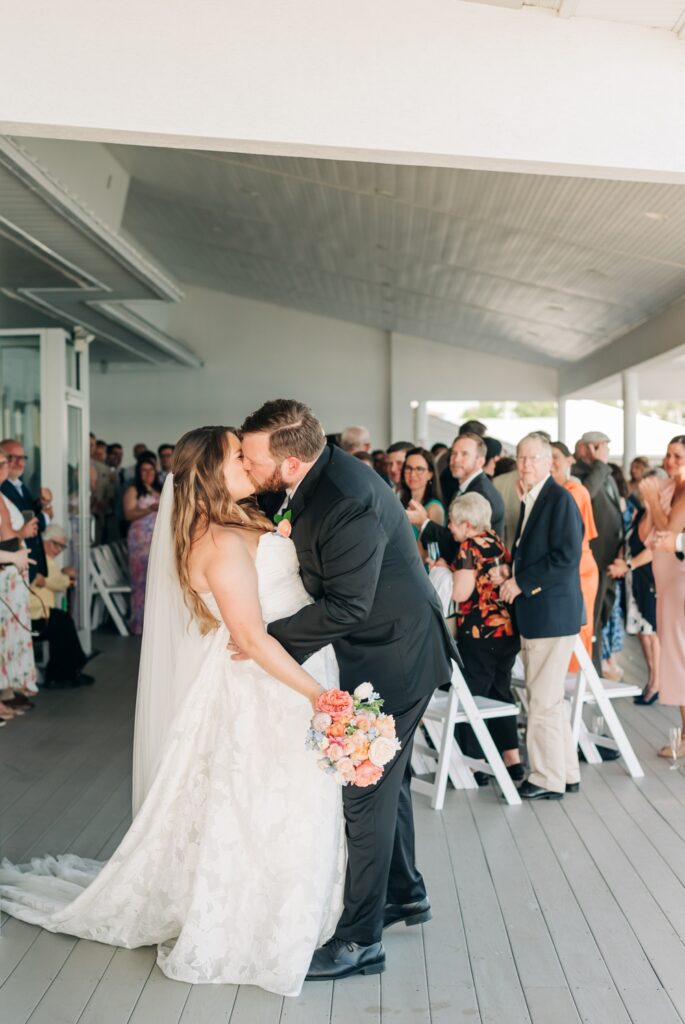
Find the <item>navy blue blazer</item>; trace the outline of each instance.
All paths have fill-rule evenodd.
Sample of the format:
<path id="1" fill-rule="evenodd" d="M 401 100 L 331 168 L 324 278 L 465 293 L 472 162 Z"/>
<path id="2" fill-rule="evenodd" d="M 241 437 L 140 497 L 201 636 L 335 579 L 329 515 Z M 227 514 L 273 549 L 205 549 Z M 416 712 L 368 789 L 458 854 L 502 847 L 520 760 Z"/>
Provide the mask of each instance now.
<path id="1" fill-rule="evenodd" d="M 513 608 L 516 625 L 521 636 L 528 639 L 574 635 L 578 633 L 582 623 L 584 606 L 580 583 L 579 570 L 583 533 L 583 524 L 577 505 L 569 491 L 559 485 L 550 476 L 535 501 L 523 534 L 519 523 L 514 550 L 514 579 L 523 592 L 514 601 Z"/>

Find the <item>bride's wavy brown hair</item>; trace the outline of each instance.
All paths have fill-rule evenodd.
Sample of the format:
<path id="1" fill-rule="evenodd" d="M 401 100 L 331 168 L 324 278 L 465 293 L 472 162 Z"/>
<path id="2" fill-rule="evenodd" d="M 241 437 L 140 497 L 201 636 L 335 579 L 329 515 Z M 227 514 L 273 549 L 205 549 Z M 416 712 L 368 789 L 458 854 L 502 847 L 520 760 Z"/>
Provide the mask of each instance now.
<path id="1" fill-rule="evenodd" d="M 190 584 L 189 561 L 192 545 L 213 525 L 237 527 L 253 531 L 269 530 L 270 523 L 258 508 L 255 499 L 237 503 L 228 492 L 222 468 L 228 451 L 228 433 L 239 434 L 236 428 L 224 426 L 205 426 L 187 432 L 176 445 L 172 466 L 174 493 L 172 528 L 176 566 L 186 605 L 197 620 L 203 636 L 214 630 L 220 625 Z"/>

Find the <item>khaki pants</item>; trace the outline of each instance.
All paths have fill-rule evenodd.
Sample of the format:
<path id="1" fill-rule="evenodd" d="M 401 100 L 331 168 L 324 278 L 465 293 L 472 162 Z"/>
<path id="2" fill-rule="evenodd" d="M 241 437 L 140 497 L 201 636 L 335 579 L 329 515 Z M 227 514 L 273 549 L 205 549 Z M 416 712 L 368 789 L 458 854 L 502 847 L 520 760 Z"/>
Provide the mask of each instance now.
<path id="1" fill-rule="evenodd" d="M 529 779 L 533 784 L 554 792 L 564 793 L 566 784 L 578 782 L 580 777 L 577 751 L 572 739 L 568 706 L 564 698 L 564 683 L 576 637 L 572 636 L 529 639 L 521 637 L 521 656 L 524 663 L 528 704 L 527 747 L 530 768 Z"/>

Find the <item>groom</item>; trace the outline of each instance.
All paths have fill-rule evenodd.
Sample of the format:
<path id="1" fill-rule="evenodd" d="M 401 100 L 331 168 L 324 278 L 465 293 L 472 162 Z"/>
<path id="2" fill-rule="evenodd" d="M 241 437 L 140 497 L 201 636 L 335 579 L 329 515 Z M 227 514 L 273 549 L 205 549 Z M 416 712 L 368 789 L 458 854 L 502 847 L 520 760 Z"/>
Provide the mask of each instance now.
<path id="1" fill-rule="evenodd" d="M 415 865 L 413 819 L 410 790 L 412 737 L 435 688 L 450 681 L 452 657 L 457 657 L 436 594 L 419 560 L 416 543 L 402 506 L 387 485 L 358 460 L 326 442 L 322 426 L 306 405 L 292 400 L 269 401 L 243 423 L 243 462 L 262 494 L 262 506 L 269 515 L 279 512 L 290 520 L 304 586 L 315 601 L 293 615 L 270 624 L 268 630 L 299 663 L 324 646 L 332 643 L 339 663 L 341 687 L 349 691 L 369 680 L 385 701 L 384 711 L 394 714 L 401 749 L 375 787 L 342 789 L 348 850 L 344 908 L 333 938 L 314 953 L 308 976 L 310 980 L 336 979 L 359 973 L 379 973 L 384 970 L 383 927 L 401 921 L 413 926 L 432 918 L 424 882 Z"/>

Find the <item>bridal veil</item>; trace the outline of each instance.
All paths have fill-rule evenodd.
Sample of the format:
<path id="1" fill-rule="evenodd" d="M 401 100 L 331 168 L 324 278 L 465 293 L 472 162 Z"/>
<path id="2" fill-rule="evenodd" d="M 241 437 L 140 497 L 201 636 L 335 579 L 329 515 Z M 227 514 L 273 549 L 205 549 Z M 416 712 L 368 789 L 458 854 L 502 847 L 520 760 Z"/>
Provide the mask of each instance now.
<path id="1" fill-rule="evenodd" d="M 155 776 L 169 727 L 191 683 L 196 676 L 204 651 L 198 626 L 185 604 L 175 564 L 172 525 L 174 491 L 173 476 L 169 473 L 164 484 L 153 535 L 148 566 L 142 643 L 136 705 L 133 760 L 133 815 L 137 813 L 145 798 Z"/>

